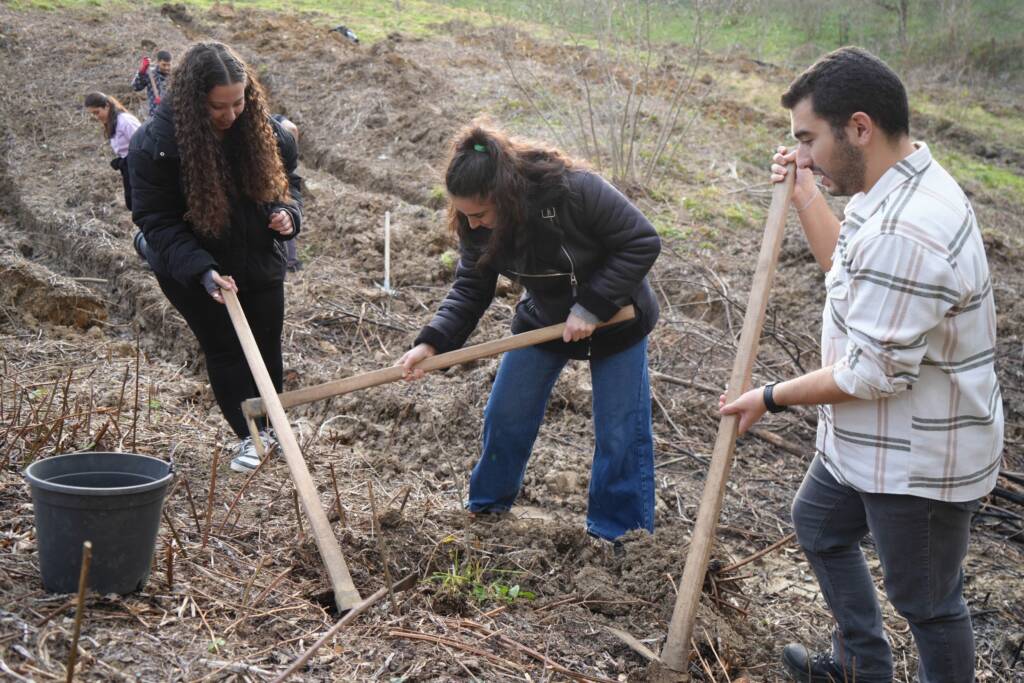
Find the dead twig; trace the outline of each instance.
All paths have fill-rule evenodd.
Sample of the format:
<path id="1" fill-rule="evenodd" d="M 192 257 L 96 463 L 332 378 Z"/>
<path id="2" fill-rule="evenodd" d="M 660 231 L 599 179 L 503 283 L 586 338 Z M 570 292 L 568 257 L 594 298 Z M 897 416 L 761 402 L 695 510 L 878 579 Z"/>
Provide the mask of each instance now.
<path id="1" fill-rule="evenodd" d="M 167 509 L 163 509 L 162 513 L 164 518 L 174 539 L 181 551 L 184 557 L 188 560 L 188 555 L 180 538 L 168 514 Z"/>
<path id="2" fill-rule="evenodd" d="M 777 549 L 785 546 L 792 542 L 796 537 L 795 533 L 791 533 L 778 541 L 744 559 L 734 563 L 718 571 L 721 574 L 732 572 L 748 564 L 761 558 Z"/>
<path id="3" fill-rule="evenodd" d="M 83 545 L 79 585 L 76 606 L 76 610 L 67 666 L 66 683 L 72 683 L 78 650 L 78 642 L 85 609 L 85 600 L 88 583 L 88 578 L 92 555 L 92 545 L 91 541 L 85 541 Z"/>
<path id="4" fill-rule="evenodd" d="M 250 483 L 261 470 L 269 459 L 265 455 L 260 461 L 256 468 L 250 473 L 236 494 L 222 520 L 216 532 L 219 536 L 222 533 L 227 522 L 239 501 Z"/>
<path id="5" fill-rule="evenodd" d="M 216 488 L 218 463 L 220 450 L 218 447 L 214 452 L 211 464 L 211 479 L 207 503 L 205 526 L 203 533 L 201 548 L 206 547 L 211 529 L 212 521 L 213 504 Z"/>
<path id="6" fill-rule="evenodd" d="M 391 588 L 392 584 L 392 577 L 389 565 L 389 556 L 386 549 L 381 531 L 372 481 L 367 481 L 368 496 L 371 509 L 372 521 L 371 531 L 376 538 L 378 547 L 378 551 L 381 557 L 388 595 L 388 600 L 392 607 L 397 610 L 397 608 Z"/>
<path id="7" fill-rule="evenodd" d="M 335 495 L 335 506 L 339 518 L 339 522 L 343 528 L 347 525 L 347 516 L 340 500 L 340 494 L 338 486 L 333 462 L 329 462 L 329 468 L 333 487 Z"/>
<path id="8" fill-rule="evenodd" d="M 615 683 L 614 679 L 610 679 L 598 676 L 594 676 L 574 671 L 563 666 L 541 653 L 481 624 L 468 620 L 458 620 L 457 625 L 483 633 L 489 639 L 494 639 L 539 661 L 549 668 L 575 680 L 586 681 L 597 683 Z"/>
<path id="9" fill-rule="evenodd" d="M 418 575 L 414 573 L 408 575 L 392 586 L 382 588 L 355 606 L 311 646 L 282 673 L 272 683 L 281 683 L 297 671 L 323 646 L 340 631 L 357 617 L 379 601 L 390 592 L 403 590 L 415 584 Z"/>
<path id="10" fill-rule="evenodd" d="M 468 643 L 454 639 L 398 628 L 391 628 L 387 635 L 394 638 L 402 638 L 410 640 L 420 640 L 471 653 L 494 664 L 525 673 L 527 669 L 525 666 L 498 656 Z M 610 679 L 604 679 L 611 683 Z"/>

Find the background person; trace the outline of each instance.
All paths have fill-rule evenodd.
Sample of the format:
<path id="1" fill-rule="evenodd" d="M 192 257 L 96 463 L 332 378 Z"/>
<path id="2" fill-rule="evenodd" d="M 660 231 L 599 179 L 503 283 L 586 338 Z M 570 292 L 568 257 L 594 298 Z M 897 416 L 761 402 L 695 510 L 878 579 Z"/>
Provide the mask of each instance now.
<path id="1" fill-rule="evenodd" d="M 132 90 L 138 92 L 146 89 L 148 102 L 148 116 L 152 117 L 168 90 L 171 73 L 171 63 L 172 57 L 170 52 L 162 50 L 156 53 L 156 65 L 152 65 L 148 57 L 143 57 L 140 62 L 140 66 L 131 84 Z"/>
<path id="2" fill-rule="evenodd" d="M 101 92 L 91 92 L 84 97 L 84 105 L 88 113 L 102 124 L 104 135 L 109 141 L 115 155 L 110 162 L 111 167 L 121 173 L 126 208 L 131 209 L 131 192 L 130 179 L 126 160 L 132 135 L 141 125 L 138 119 L 126 110 L 118 100 Z"/>

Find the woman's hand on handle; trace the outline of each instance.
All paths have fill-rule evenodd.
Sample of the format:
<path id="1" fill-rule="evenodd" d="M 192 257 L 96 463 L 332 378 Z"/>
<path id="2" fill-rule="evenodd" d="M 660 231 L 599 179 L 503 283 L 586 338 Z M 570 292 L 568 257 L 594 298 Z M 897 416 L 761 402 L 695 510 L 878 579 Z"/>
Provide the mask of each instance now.
<path id="1" fill-rule="evenodd" d="M 563 336 L 563 341 L 567 343 L 569 342 L 582 340 L 591 336 L 596 328 L 596 324 L 589 323 L 571 312 L 566 321 Z"/>
<path id="2" fill-rule="evenodd" d="M 220 290 L 224 289 L 232 291 L 237 294 L 238 288 L 232 276 L 222 276 L 216 271 L 211 269 L 204 274 L 201 279 L 204 287 L 213 299 L 218 303 L 223 304 L 224 300 Z"/>
<path id="3" fill-rule="evenodd" d="M 414 367 L 420 362 L 436 354 L 434 347 L 425 343 L 421 343 L 405 353 L 400 359 L 397 364 L 403 367 L 404 372 L 403 379 L 408 381 L 421 379 L 425 374 L 424 370 Z"/>
<path id="4" fill-rule="evenodd" d="M 811 168 L 803 168 L 797 167 L 797 172 L 792 201 L 792 205 L 801 211 L 808 206 L 810 202 L 814 200 L 819 192 Z M 796 164 L 797 153 L 795 148 L 791 151 L 783 146 L 779 146 L 772 160 L 771 173 L 771 183 L 780 183 L 784 181 L 789 171 L 789 164 Z"/>

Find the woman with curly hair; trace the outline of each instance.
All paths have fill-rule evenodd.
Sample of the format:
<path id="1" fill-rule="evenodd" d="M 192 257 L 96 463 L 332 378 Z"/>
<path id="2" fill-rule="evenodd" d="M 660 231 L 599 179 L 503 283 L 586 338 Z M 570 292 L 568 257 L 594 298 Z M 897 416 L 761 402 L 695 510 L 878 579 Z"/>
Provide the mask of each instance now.
<path id="1" fill-rule="evenodd" d="M 474 513 L 507 512 L 517 497 L 552 387 L 569 359 L 586 360 L 591 370 L 595 438 L 586 527 L 589 534 L 612 541 L 633 529 L 654 530 L 654 471 L 646 338 L 658 319 L 658 303 L 645 276 L 660 253 L 660 240 L 653 226 L 631 202 L 598 175 L 588 171 L 556 149 L 508 137 L 497 129 L 475 123 L 456 135 L 445 179 L 449 200 L 449 228 L 459 238 L 460 256 L 453 285 L 434 317 L 400 361 L 409 380 L 424 376 L 415 366 L 425 358 L 463 346 L 492 301 L 499 273 L 525 287 L 512 321 L 512 331 L 517 333 L 565 321 L 563 339 L 504 354 L 484 414 L 482 453 L 471 475 L 467 508 Z M 607 320 L 629 303 L 635 307 L 636 319 L 596 330 L 597 323 Z"/>
<path id="2" fill-rule="evenodd" d="M 237 292 L 277 391 L 281 391 L 283 370 L 281 344 L 284 310 L 285 242 L 297 236 L 301 223 L 300 177 L 296 175 L 297 151 L 294 140 L 269 114 L 265 95 L 252 70 L 225 44 L 211 42 L 192 45 L 173 73 L 174 89 L 132 139 L 128 159 L 132 185 L 133 219 L 144 235 L 146 256 L 161 289 L 195 334 L 204 353 L 211 386 L 222 413 L 241 441 L 230 467 L 236 471 L 251 471 L 259 462 L 239 404 L 258 393 L 220 294 L 221 288 Z M 264 431 L 260 435 L 268 445 L 272 438 Z"/>
<path id="3" fill-rule="evenodd" d="M 108 140 L 116 156 L 110 162 L 111 167 L 121 173 L 126 207 L 131 210 L 131 196 L 130 181 L 125 160 L 128 153 L 130 139 L 141 124 L 137 118 L 126 110 L 124 106 L 115 98 L 100 92 L 91 92 L 85 95 L 84 102 L 85 109 L 95 119 L 103 125 L 104 138 Z"/>

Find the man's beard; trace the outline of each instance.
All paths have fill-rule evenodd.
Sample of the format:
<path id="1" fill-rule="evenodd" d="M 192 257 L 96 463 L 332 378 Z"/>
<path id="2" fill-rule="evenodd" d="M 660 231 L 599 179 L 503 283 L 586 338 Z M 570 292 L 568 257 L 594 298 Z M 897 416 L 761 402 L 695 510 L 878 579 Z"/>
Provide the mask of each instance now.
<path id="1" fill-rule="evenodd" d="M 834 196 L 851 196 L 863 190 L 866 167 L 863 152 L 848 142 L 844 130 L 835 135 L 836 145 L 833 157 L 833 168 L 831 173 L 827 174 L 831 185 L 829 189 L 830 194 Z"/>

